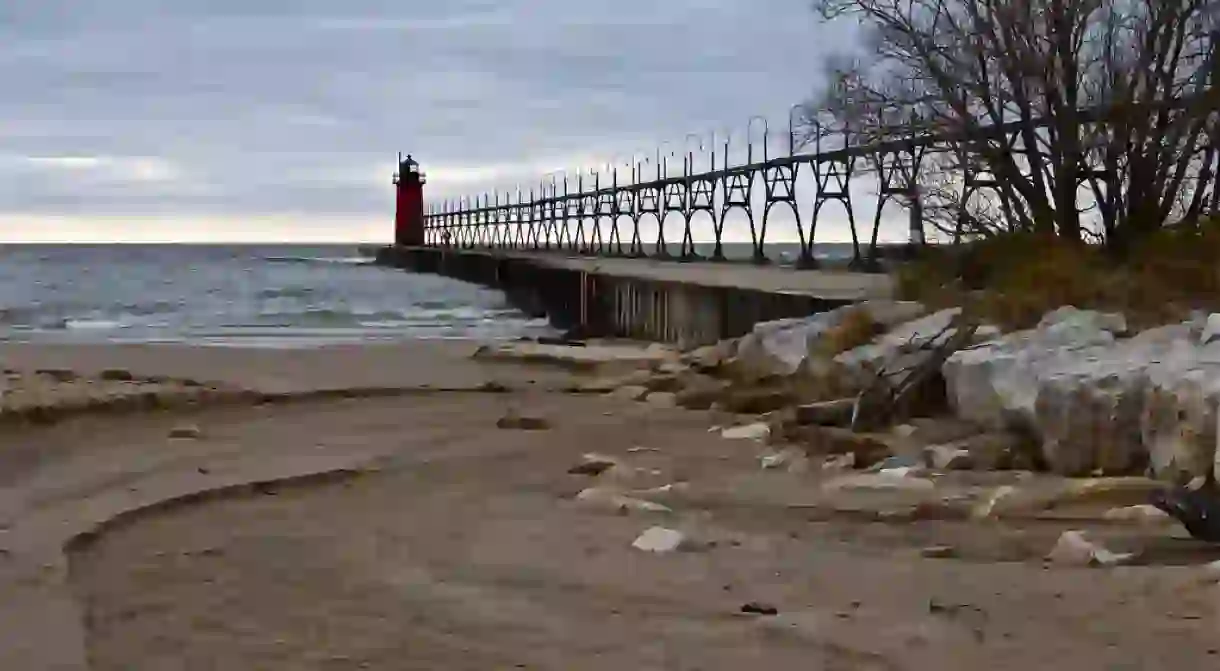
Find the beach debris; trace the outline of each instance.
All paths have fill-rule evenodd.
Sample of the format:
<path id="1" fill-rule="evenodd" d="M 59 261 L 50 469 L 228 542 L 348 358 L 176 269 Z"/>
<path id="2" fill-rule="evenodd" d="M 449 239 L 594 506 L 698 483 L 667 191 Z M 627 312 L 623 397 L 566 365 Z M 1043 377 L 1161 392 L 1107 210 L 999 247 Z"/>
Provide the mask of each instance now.
<path id="1" fill-rule="evenodd" d="M 618 466 L 618 461 L 611 457 L 594 453 L 584 454 L 581 462 L 568 469 L 568 474 L 577 475 L 598 476 Z"/>
<path id="2" fill-rule="evenodd" d="M 685 491 L 689 489 L 689 484 L 685 482 L 675 482 L 636 492 L 645 495 L 661 495 Z"/>
<path id="3" fill-rule="evenodd" d="M 101 372 L 99 376 L 101 380 L 112 381 L 123 381 L 128 382 L 133 381 L 137 378 L 129 371 L 124 369 L 106 369 Z"/>
<path id="4" fill-rule="evenodd" d="M 618 388 L 608 394 L 612 398 L 635 401 L 643 400 L 650 392 L 648 387 L 640 385 L 626 385 Z"/>
<path id="5" fill-rule="evenodd" d="M 577 494 L 576 500 L 585 504 L 609 509 L 621 512 L 637 512 L 660 513 L 673 512 L 670 508 L 664 505 L 650 501 L 629 496 L 614 490 L 600 487 L 586 488 Z"/>
<path id="6" fill-rule="evenodd" d="M 827 456 L 821 465 L 822 471 L 846 471 L 854 469 L 856 459 L 854 454 L 850 453 L 847 454 Z"/>
<path id="7" fill-rule="evenodd" d="M 1168 523 L 1174 520 L 1169 514 L 1153 505 L 1149 504 L 1119 507 L 1108 510 L 1103 516 L 1106 521 L 1127 522 L 1151 525 Z"/>
<path id="8" fill-rule="evenodd" d="M 1182 524 L 1193 538 L 1213 543 L 1220 543 L 1220 491 L 1210 479 L 1196 488 L 1184 486 L 1156 491 L 1150 496 L 1151 504 Z"/>
<path id="9" fill-rule="evenodd" d="M 920 550 L 920 555 L 925 558 L 941 559 L 948 558 L 956 557 L 956 548 L 948 545 L 936 545 L 934 546 L 925 547 Z"/>
<path id="10" fill-rule="evenodd" d="M 550 424 L 545 418 L 533 416 L 523 415 L 514 410 L 511 410 L 497 421 L 496 425 L 498 429 L 512 430 L 535 431 L 546 430 L 550 428 Z"/>
<path id="11" fill-rule="evenodd" d="M 676 392 L 676 403 L 681 407 L 692 410 L 708 410 L 723 397 L 728 386 L 728 382 L 704 375 L 688 374 L 682 377 L 683 388 Z"/>
<path id="12" fill-rule="evenodd" d="M 1128 563 L 1136 556 L 1132 553 L 1115 553 L 1096 543 L 1089 540 L 1083 531 L 1075 530 L 1070 530 L 1063 533 L 1054 547 L 1046 558 L 1049 562 L 1065 566 L 1074 566 L 1078 567 L 1097 566 L 1109 567 Z"/>
<path id="13" fill-rule="evenodd" d="M 773 605 L 761 602 L 749 602 L 742 605 L 739 609 L 741 613 L 766 616 L 777 616 L 779 612 L 777 608 Z"/>
<path id="14" fill-rule="evenodd" d="M 760 422 L 752 424 L 727 428 L 721 430 L 721 437 L 728 440 L 748 440 L 761 441 L 765 440 L 770 436 L 771 428 L 767 423 Z"/>
<path id="15" fill-rule="evenodd" d="M 655 526 L 648 529 L 638 536 L 632 544 L 633 548 L 641 551 L 662 554 L 673 552 L 682 547 L 687 537 L 679 531 L 659 526 Z"/>
<path id="16" fill-rule="evenodd" d="M 500 382 L 493 380 L 488 380 L 479 385 L 477 389 L 478 391 L 486 393 L 507 393 L 512 390 L 506 385 Z"/>
<path id="17" fill-rule="evenodd" d="M 823 487 L 830 491 L 841 490 L 845 491 L 856 490 L 887 491 L 932 491 L 936 485 L 930 480 L 914 476 L 907 472 L 898 473 L 899 469 L 889 469 L 878 473 L 864 473 L 845 476 L 829 481 Z"/>
<path id="18" fill-rule="evenodd" d="M 935 469 L 944 471 L 953 470 L 971 470 L 974 466 L 974 458 L 971 452 L 967 449 L 951 445 L 934 445 L 925 448 L 924 453 L 925 460 L 928 466 Z"/>
<path id="19" fill-rule="evenodd" d="M 39 369 L 34 372 L 38 375 L 50 378 L 54 381 L 62 383 L 76 381 L 80 376 L 75 371 L 63 369 Z"/>
<path id="20" fill-rule="evenodd" d="M 918 468 L 922 466 L 921 460 L 911 455 L 903 455 L 901 456 L 894 456 L 883 459 L 872 465 L 868 470 L 874 473 L 885 471 L 893 472 L 899 472 L 899 469 L 905 469 Z"/>
<path id="21" fill-rule="evenodd" d="M 202 430 L 197 425 L 189 424 L 184 424 L 172 428 L 169 432 L 168 437 L 172 439 L 196 439 L 202 436 Z"/>
<path id="22" fill-rule="evenodd" d="M 850 425 L 855 405 L 855 398 L 845 398 L 834 400 L 796 406 L 795 419 L 798 424 L 846 427 Z"/>
<path id="23" fill-rule="evenodd" d="M 652 392 L 647 395 L 645 401 L 650 405 L 661 408 L 672 408 L 677 406 L 676 394 L 671 392 Z"/>
<path id="24" fill-rule="evenodd" d="M 778 452 L 764 454 L 760 459 L 760 464 L 763 470 L 769 470 L 785 468 L 791 471 L 802 470 L 807 467 L 807 458 L 803 450 L 796 448 L 787 448 Z"/>

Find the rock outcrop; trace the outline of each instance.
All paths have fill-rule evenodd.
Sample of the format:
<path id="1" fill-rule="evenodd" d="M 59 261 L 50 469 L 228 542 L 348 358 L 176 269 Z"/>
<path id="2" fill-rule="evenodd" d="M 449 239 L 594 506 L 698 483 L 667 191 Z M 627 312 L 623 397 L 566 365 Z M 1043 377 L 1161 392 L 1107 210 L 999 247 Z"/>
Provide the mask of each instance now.
<path id="1" fill-rule="evenodd" d="M 1130 338 L 1119 338 L 1127 330 L 1122 316 L 1063 307 L 1047 315 L 1035 329 L 1010 334 L 951 356 L 944 368 L 950 403 L 958 416 L 990 427 L 1028 433 L 1039 440 L 1041 457 L 1052 471 L 1067 475 L 1138 473 L 1148 468 L 1161 479 L 1180 480 L 1205 474 L 1212 466 L 1216 451 L 1216 408 L 1220 393 L 1220 344 L 1204 343 L 1198 334 L 1203 325 L 1193 322 L 1159 327 Z"/>

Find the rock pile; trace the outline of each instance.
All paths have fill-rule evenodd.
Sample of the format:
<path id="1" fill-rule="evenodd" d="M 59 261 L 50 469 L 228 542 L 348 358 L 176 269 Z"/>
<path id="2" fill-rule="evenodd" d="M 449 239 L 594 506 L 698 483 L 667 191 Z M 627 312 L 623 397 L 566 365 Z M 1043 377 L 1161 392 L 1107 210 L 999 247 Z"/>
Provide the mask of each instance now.
<path id="1" fill-rule="evenodd" d="M 962 328 L 960 308 L 931 312 L 915 302 L 868 301 L 804 318 L 761 323 L 743 337 L 652 360 L 647 369 L 587 380 L 572 391 L 603 394 L 665 406 L 714 411 L 737 418 L 736 425 L 768 424 L 769 442 L 801 445 L 810 455 L 854 456 L 856 468 L 867 468 L 892 455 L 918 459 L 926 467 L 945 470 L 1045 469 L 1068 476 L 1150 474 L 1164 480 L 1183 481 L 1206 474 L 1215 466 L 1220 382 L 1220 314 L 1131 334 L 1122 315 L 1065 307 L 1047 314 L 1035 329 L 1005 334 L 990 325 L 974 326 L 942 361 L 933 357 Z M 892 385 L 931 361 L 939 372 L 908 416 L 892 417 L 888 427 L 856 432 L 861 395 L 881 377 Z M 761 439 L 765 432 L 753 429 L 728 432 Z"/>

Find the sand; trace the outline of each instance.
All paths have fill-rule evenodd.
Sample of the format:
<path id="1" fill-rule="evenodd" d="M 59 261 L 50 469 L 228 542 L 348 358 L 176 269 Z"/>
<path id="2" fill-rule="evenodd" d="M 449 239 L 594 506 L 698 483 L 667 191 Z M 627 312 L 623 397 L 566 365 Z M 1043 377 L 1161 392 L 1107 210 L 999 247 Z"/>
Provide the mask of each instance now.
<path id="1" fill-rule="evenodd" d="M 1220 587 L 1199 567 L 1214 551 L 1194 548 L 1177 562 L 1107 569 L 1050 567 L 1040 560 L 1067 523 L 1005 524 L 824 515 L 806 503 L 815 476 L 760 470 L 758 445 L 710 435 L 707 414 L 559 393 L 569 379 L 564 371 L 480 363 L 469 358 L 471 344 L 431 344 L 303 351 L 260 351 L 174 347 L 4 347 L 0 353 L 9 369 L 70 368 L 89 375 L 120 368 L 139 376 L 193 379 L 216 391 L 210 401 L 120 413 L 92 412 L 46 425 L 6 425 L 0 459 L 0 669 L 739 669 L 744 667 L 853 669 L 1214 668 L 1220 657 Z M 626 512 L 575 496 L 589 487 L 620 491 L 670 507 L 672 512 Z M 654 525 L 680 530 L 690 541 L 676 552 L 652 554 L 632 548 L 633 539 Z M 589 451 L 613 457 L 621 465 L 598 477 L 567 473 Z M 509 412 L 544 419 L 550 428 L 534 432 L 495 428 Z M 243 391 L 302 395 L 240 402 L 216 402 Z M 368 398 L 338 398 L 314 392 L 342 389 L 378 390 Z M 776 608 L 774 616 L 741 613 L 747 603 Z M 955 549 L 945 559 L 920 556 L 936 544 Z M 511 393 L 491 393 L 487 380 L 501 381 Z M 171 439 L 170 432 L 187 427 L 195 437 Z"/>

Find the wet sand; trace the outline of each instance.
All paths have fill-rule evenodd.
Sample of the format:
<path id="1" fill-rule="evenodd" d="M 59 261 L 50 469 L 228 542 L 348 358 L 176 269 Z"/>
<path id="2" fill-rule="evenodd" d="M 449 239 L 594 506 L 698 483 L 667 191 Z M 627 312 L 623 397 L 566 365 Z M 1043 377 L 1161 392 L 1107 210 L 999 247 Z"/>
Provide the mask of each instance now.
<path id="1" fill-rule="evenodd" d="M 569 376 L 561 371 L 482 364 L 469 359 L 470 345 L 446 345 L 288 352 L 209 349 L 8 347 L 1 350 L 9 368 L 127 369 L 277 392 L 360 387 L 400 387 L 402 396 L 196 407 L 80 417 L 49 426 L 10 427 L 0 458 L 0 507 L 6 529 L 0 536 L 0 577 L 10 598 L 0 605 L 0 669 L 738 669 L 751 663 L 780 668 L 875 669 L 1214 668 L 1220 659 L 1220 588 L 1197 569 L 1209 554 L 1183 540 L 1183 561 L 1107 569 L 1048 567 L 1040 560 L 1065 523 L 979 523 L 828 515 L 805 503 L 819 476 L 759 470 L 759 446 L 710 434 L 708 414 L 557 393 Z M 629 489 L 671 512 L 628 512 L 575 498 L 588 487 Z M 651 555 L 632 548 L 632 540 L 654 524 L 686 532 L 690 546 L 672 553 Z M 597 478 L 567 472 L 587 452 L 605 453 L 622 464 Z M 496 428 L 509 411 L 548 420 L 549 430 L 523 431 Z M 941 543 L 956 549 L 950 558 L 924 558 L 920 550 Z M 776 608 L 774 617 L 739 612 L 750 601 Z M 187 425 L 199 429 L 192 439 L 169 439 L 170 430 Z M 287 476 L 303 476 L 291 483 L 239 487 Z M 488 379 L 503 382 L 511 393 L 487 393 Z"/>

